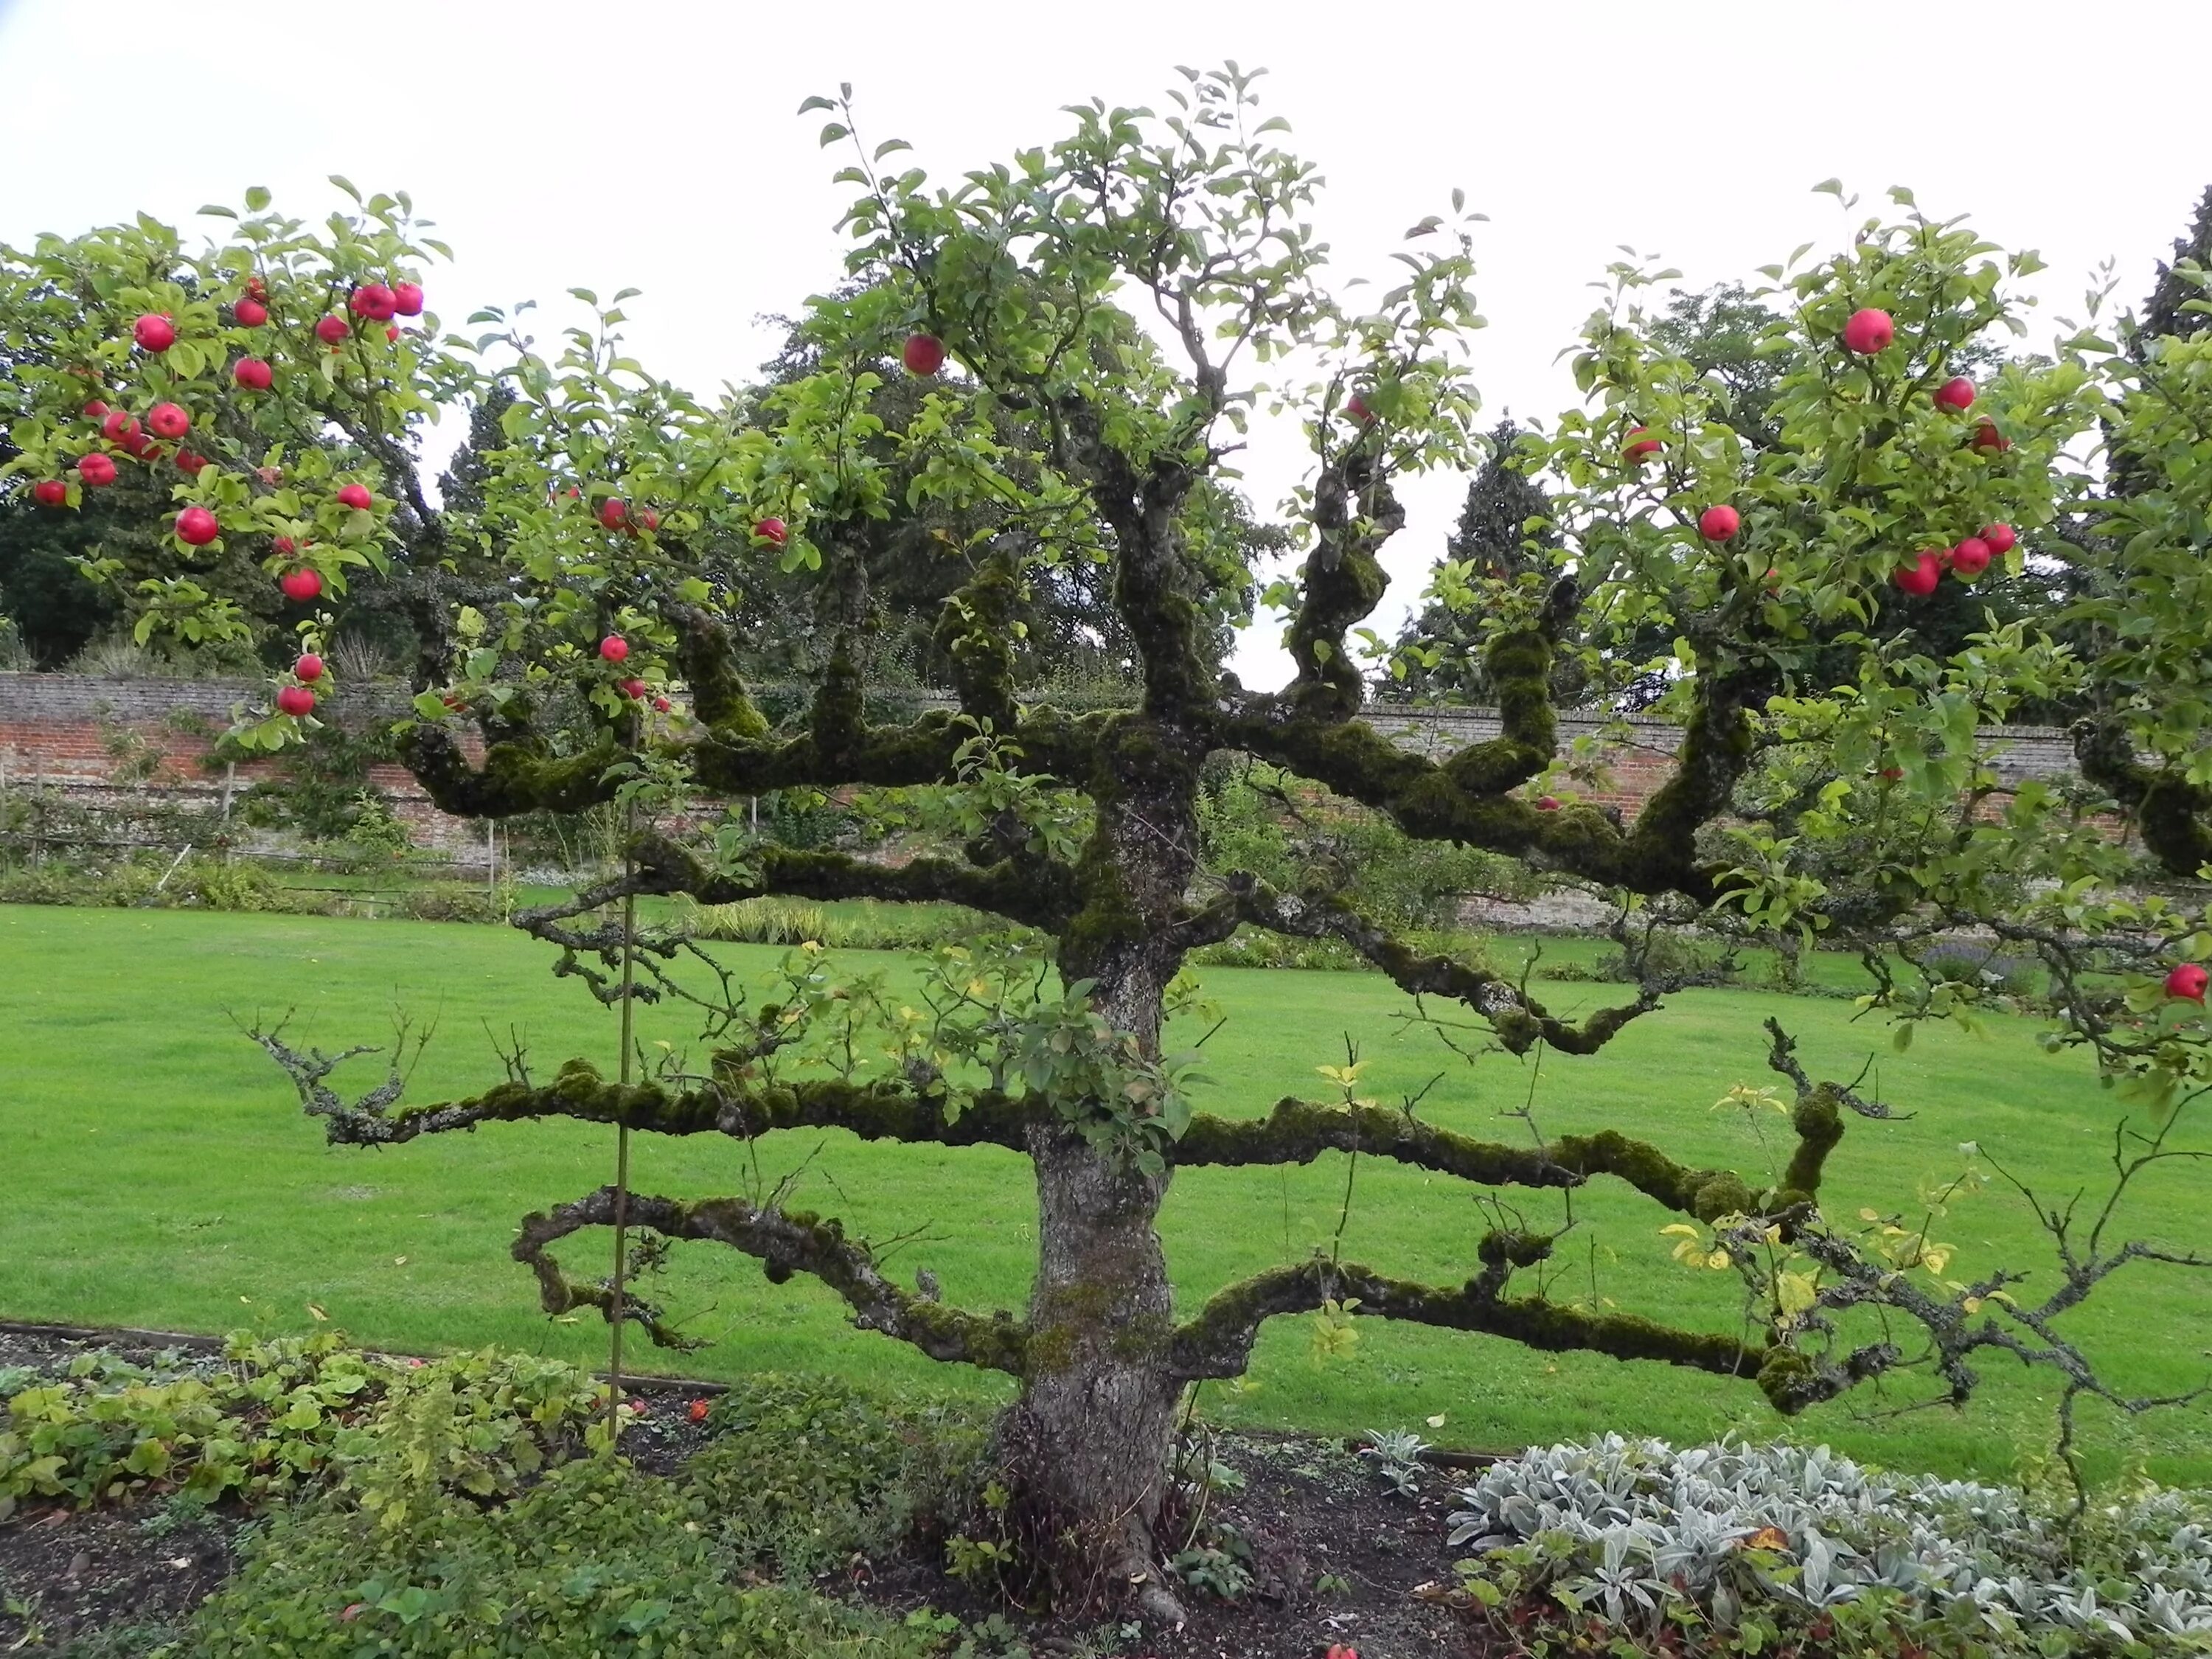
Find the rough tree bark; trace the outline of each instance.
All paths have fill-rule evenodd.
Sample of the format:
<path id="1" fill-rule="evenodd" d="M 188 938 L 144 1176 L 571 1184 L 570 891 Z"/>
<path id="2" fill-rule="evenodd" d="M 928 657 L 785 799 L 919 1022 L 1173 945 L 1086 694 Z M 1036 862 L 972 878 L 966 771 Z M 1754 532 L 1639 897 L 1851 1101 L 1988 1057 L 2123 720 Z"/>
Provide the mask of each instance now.
<path id="1" fill-rule="evenodd" d="M 1180 1383 L 1166 1364 L 1174 1312 L 1164 1253 L 1154 1224 L 1172 1172 L 1149 1175 L 1060 1123 L 1044 1119 L 1029 1134 L 1038 1195 L 1039 1256 L 1030 1312 L 1032 1338 L 1022 1395 L 1002 1426 L 998 1446 L 1035 1536 L 1050 1541 L 1072 1528 L 1079 1547 L 1063 1559 L 1119 1577 L 1152 1617 L 1179 1619 L 1180 1609 L 1157 1581 L 1154 1524 L 1163 1508 Z M 1196 766 L 1203 752 L 1171 723 L 1134 714 L 1115 726 L 1097 760 L 1098 821 L 1080 872 L 1085 905 L 1063 935 L 1062 979 L 1091 981 L 1094 1005 L 1117 1030 L 1134 1036 L 1147 1058 L 1158 1058 L 1165 992 L 1184 955 L 1174 929 L 1197 864 Z"/>

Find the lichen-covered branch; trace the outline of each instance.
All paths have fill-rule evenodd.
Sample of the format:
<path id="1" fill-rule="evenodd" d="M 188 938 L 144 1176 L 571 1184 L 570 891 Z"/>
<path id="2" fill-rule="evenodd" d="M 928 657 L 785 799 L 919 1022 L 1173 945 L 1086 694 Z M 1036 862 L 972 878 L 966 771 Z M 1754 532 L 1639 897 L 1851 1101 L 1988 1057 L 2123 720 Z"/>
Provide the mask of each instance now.
<path id="1" fill-rule="evenodd" d="M 1307 1164 L 1328 1150 L 1382 1158 L 1488 1186 L 1572 1188 L 1601 1175 L 1623 1180 L 1668 1210 L 1710 1222 L 1734 1213 L 1763 1213 L 1771 1194 L 1753 1193 L 1735 1172 L 1685 1166 L 1650 1145 L 1613 1131 L 1552 1138 L 1540 1146 L 1515 1146 L 1478 1139 L 1382 1106 L 1343 1106 L 1285 1098 L 1265 1118 L 1238 1120 L 1195 1114 L 1173 1150 L 1177 1167 Z"/>
<path id="2" fill-rule="evenodd" d="M 1756 1380 L 1785 1411 L 1812 1403 L 1820 1382 L 1800 1376 L 1794 1364 L 1769 1376 L 1773 1349 L 1726 1334 L 1677 1328 L 1634 1315 L 1570 1308 L 1540 1297 L 1510 1297 L 1501 1293 L 1505 1273 L 1496 1270 L 1455 1287 L 1388 1278 L 1369 1268 L 1318 1258 L 1301 1265 L 1273 1269 L 1223 1289 L 1173 1334 L 1169 1364 L 1176 1375 L 1188 1379 L 1235 1376 L 1244 1372 L 1259 1329 L 1270 1318 L 1319 1310 L 1328 1301 L 1348 1306 L 1356 1314 L 1502 1337 L 1546 1352 L 1587 1351 L 1626 1360 L 1652 1360 L 1717 1375 Z M 1550 1241 L 1493 1234 L 1485 1243 L 1506 1267 L 1542 1258 Z M 1838 1368 L 1829 1393 L 1839 1392 L 1854 1380 Z"/>
<path id="3" fill-rule="evenodd" d="M 626 1224 L 674 1241 L 699 1240 L 722 1243 L 760 1260 L 769 1282 L 781 1284 L 802 1272 L 821 1281 L 851 1306 L 855 1326 L 905 1341 L 934 1359 L 962 1362 L 1020 1376 L 1027 1365 L 1028 1328 L 1006 1314 L 981 1316 L 902 1290 L 884 1274 L 865 1243 L 848 1239 L 839 1222 L 727 1198 L 688 1200 L 632 1193 L 625 1195 Z M 589 1305 L 611 1319 L 616 1298 L 611 1285 L 579 1281 L 567 1275 L 548 1247 L 581 1229 L 614 1224 L 617 1191 L 611 1185 L 551 1211 L 526 1217 L 512 1251 L 515 1258 L 532 1269 L 540 1287 L 541 1305 L 550 1316 Z M 680 1339 L 656 1317 L 646 1328 L 664 1346 Z M 624 1314 L 636 1318 L 637 1306 L 625 1297 Z"/>
<path id="4" fill-rule="evenodd" d="M 1316 718 L 1342 718 L 1358 710 L 1364 690 L 1358 669 L 1344 646 L 1349 629 L 1373 611 L 1389 585 L 1379 556 L 1382 544 L 1403 526 L 1406 514 L 1378 465 L 1376 434 L 1366 433 L 1321 469 L 1315 483 L 1313 520 L 1316 540 L 1301 573 L 1302 595 L 1285 641 L 1296 667 L 1295 678 L 1283 695 L 1285 703 Z"/>
<path id="5" fill-rule="evenodd" d="M 1049 857 L 1028 854 L 980 866 L 926 855 L 894 866 L 842 854 L 769 846 L 760 848 L 756 875 L 718 877 L 702 872 L 671 890 L 686 892 L 704 903 L 726 902 L 771 893 L 822 900 L 869 898 L 890 902 L 947 902 L 998 915 L 1029 927 L 1057 932 L 1079 908 L 1073 869 Z"/>
<path id="6" fill-rule="evenodd" d="M 621 1125 L 641 1132 L 675 1135 L 716 1133 L 745 1139 L 780 1128 L 842 1128 L 860 1138 L 958 1146 L 991 1145 L 1025 1152 L 1030 1103 L 987 1090 L 959 1099 L 890 1079 L 863 1083 L 833 1078 L 726 1084 L 718 1080 L 678 1091 L 656 1082 L 623 1084 L 608 1081 L 585 1059 L 568 1060 L 548 1085 L 514 1080 L 459 1100 L 398 1108 L 398 1076 L 349 1104 L 323 1081 L 343 1056 L 299 1055 L 271 1032 L 252 1036 L 294 1080 L 307 1115 L 324 1118 L 331 1144 L 378 1146 L 401 1144 L 423 1135 L 474 1129 L 483 1124 L 557 1118 Z"/>
<path id="7" fill-rule="evenodd" d="M 442 726 L 419 723 L 400 734 L 396 745 L 400 758 L 441 811 L 464 818 L 498 818 L 538 811 L 574 813 L 613 799 L 616 786 L 608 775 L 624 753 L 611 734 L 574 754 L 561 755 L 540 736 L 516 736 L 488 743 L 481 766 L 471 765 L 454 735 Z"/>
<path id="8" fill-rule="evenodd" d="M 1645 985 L 1633 1003 L 1597 1012 L 1578 1026 L 1559 1019 L 1510 981 L 1446 956 L 1421 954 L 1367 918 L 1329 897 L 1285 896 L 1246 872 L 1228 877 L 1228 893 L 1220 904 L 1191 919 L 1194 939 L 1226 936 L 1230 924 L 1241 921 L 1297 938 L 1340 939 L 1384 972 L 1401 988 L 1414 995 L 1436 994 L 1461 1001 L 1488 1021 L 1505 1049 L 1523 1054 L 1540 1042 L 1565 1053 L 1594 1054 L 1630 1021 L 1660 1006 L 1657 989 Z"/>

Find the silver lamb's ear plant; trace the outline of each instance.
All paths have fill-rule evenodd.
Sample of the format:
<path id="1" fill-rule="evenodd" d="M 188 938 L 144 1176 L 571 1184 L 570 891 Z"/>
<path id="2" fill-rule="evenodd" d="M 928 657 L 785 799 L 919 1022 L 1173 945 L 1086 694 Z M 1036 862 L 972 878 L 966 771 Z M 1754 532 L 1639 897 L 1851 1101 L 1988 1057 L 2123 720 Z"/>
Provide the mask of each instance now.
<path id="1" fill-rule="evenodd" d="M 1369 1431 L 1366 1437 L 1370 1443 L 1361 1449 L 1361 1455 L 1371 1462 L 1395 1493 L 1410 1498 L 1419 1495 L 1420 1455 L 1429 1449 L 1429 1443 L 1413 1432 Z"/>
<path id="2" fill-rule="evenodd" d="M 2015 1488 L 1869 1471 L 1822 1447 L 1753 1446 L 1730 1440 L 1679 1451 L 1657 1440 L 1605 1439 L 1537 1449 L 1488 1469 L 1459 1494 L 1464 1506 L 1449 1516 L 1451 1544 L 1537 1557 L 1538 1572 L 1522 1580 L 1524 1594 L 1551 1589 L 1572 1606 L 1601 1603 L 1614 1622 L 1656 1624 L 1670 1590 L 1691 1597 L 1717 1625 L 1731 1626 L 1753 1601 L 1791 1603 L 1814 1613 L 1875 1592 L 1896 1594 L 1919 1616 L 1971 1620 L 1993 1638 L 2069 1652 L 2081 1640 L 2179 1638 L 2185 1653 L 2212 1644 L 2212 1494 L 2146 1487 L 2099 1508 L 2088 1529 L 2074 1528 Z"/>

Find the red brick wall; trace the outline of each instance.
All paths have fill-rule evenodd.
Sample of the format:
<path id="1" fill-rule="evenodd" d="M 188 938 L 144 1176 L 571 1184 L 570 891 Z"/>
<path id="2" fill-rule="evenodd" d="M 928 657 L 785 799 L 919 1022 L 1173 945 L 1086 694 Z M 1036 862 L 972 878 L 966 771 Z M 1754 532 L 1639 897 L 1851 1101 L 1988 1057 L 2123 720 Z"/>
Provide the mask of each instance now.
<path id="1" fill-rule="evenodd" d="M 219 806 L 226 793 L 239 793 L 270 769 L 265 760 L 211 769 L 203 763 L 214 741 L 232 722 L 234 705 L 265 695 L 265 688 L 226 683 L 0 673 L 0 787 L 47 787 L 90 806 L 138 793 L 204 806 Z M 481 866 L 485 856 L 483 828 L 440 811 L 404 768 L 393 764 L 373 768 L 369 779 L 424 848 L 452 854 L 458 864 Z M 128 733 L 140 762 L 159 757 L 143 784 L 125 783 L 118 777 L 118 760 L 111 747 L 118 733 Z M 347 711 L 347 719 L 397 719 L 399 702 L 386 696 Z"/>

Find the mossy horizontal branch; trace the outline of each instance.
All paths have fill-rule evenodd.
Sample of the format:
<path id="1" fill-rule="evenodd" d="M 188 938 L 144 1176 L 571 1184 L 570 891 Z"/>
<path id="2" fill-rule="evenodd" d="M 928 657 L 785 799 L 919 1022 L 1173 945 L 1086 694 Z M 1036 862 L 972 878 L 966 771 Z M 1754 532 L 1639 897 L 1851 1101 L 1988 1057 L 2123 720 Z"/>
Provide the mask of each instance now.
<path id="1" fill-rule="evenodd" d="M 1623 1359 L 1651 1360 L 1723 1376 L 1757 1378 L 1768 1358 L 1768 1349 L 1726 1334 L 1674 1328 L 1635 1315 L 1571 1309 L 1540 1297 L 1508 1297 L 1495 1294 L 1484 1280 L 1446 1287 L 1389 1278 L 1366 1267 L 1316 1259 L 1304 1264 L 1271 1270 L 1219 1291 L 1170 1340 L 1170 1364 L 1176 1375 L 1191 1380 L 1243 1375 L 1259 1329 L 1268 1318 L 1318 1310 L 1326 1301 L 1356 1304 L 1355 1314 L 1498 1336 L 1547 1352 L 1589 1351 Z"/>
<path id="2" fill-rule="evenodd" d="M 1669 1210 L 1708 1220 L 1750 1208 L 1741 1179 L 1730 1172 L 1685 1166 L 1649 1143 L 1612 1131 L 1557 1137 L 1538 1147 L 1483 1141 L 1381 1106 L 1348 1107 L 1285 1098 L 1264 1119 L 1231 1120 L 1208 1114 L 1195 1114 L 1174 1147 L 1178 1166 L 1231 1166 L 1309 1163 L 1328 1150 L 1383 1158 L 1484 1185 L 1562 1188 L 1576 1187 L 1599 1175 L 1620 1179 Z"/>
<path id="3" fill-rule="evenodd" d="M 464 818 L 498 818 L 538 811 L 574 813 L 613 799 L 616 787 L 607 775 L 623 754 L 611 736 L 575 754 L 559 755 L 540 737 L 514 737 L 489 743 L 482 766 L 471 766 L 453 734 L 439 726 L 418 725 L 401 734 L 396 746 L 402 761 L 442 812 Z"/>
<path id="4" fill-rule="evenodd" d="M 760 1260 L 769 1281 L 781 1284 L 802 1273 L 822 1282 L 849 1304 L 855 1325 L 907 1342 L 936 1360 L 963 1362 L 1018 1376 L 1026 1370 L 1029 1328 L 1007 1314 L 983 1316 L 953 1309 L 900 1288 L 884 1274 L 865 1243 L 847 1238 L 838 1221 L 752 1205 L 734 1197 L 687 1200 L 631 1193 L 626 1195 L 623 1214 L 628 1225 L 676 1240 L 718 1242 Z M 580 1282 L 568 1277 L 548 1249 L 553 1243 L 585 1228 L 615 1224 L 617 1190 L 609 1186 L 550 1211 L 525 1217 L 512 1251 L 516 1260 L 530 1267 L 539 1283 L 541 1304 L 550 1316 L 587 1304 L 613 1318 L 616 1301 L 611 1286 Z M 674 1334 L 657 1318 L 646 1327 L 659 1342 Z M 624 1314 L 635 1317 L 635 1307 L 625 1298 Z"/>
<path id="5" fill-rule="evenodd" d="M 394 1109 L 388 1104 L 343 1105 L 325 1090 L 307 1109 L 325 1119 L 331 1144 L 385 1146 L 487 1124 L 557 1118 L 623 1125 L 641 1132 L 675 1135 L 715 1133 L 744 1139 L 778 1129 L 836 1127 L 865 1139 L 959 1146 L 993 1145 L 1024 1152 L 1028 1103 L 988 1091 L 964 1099 L 956 1115 L 945 1097 L 891 1081 L 858 1083 L 832 1078 L 761 1083 L 744 1088 L 709 1085 L 676 1091 L 655 1082 L 624 1085 L 606 1080 L 586 1060 L 568 1061 L 550 1085 L 509 1082 L 466 1099 Z"/>
<path id="6" fill-rule="evenodd" d="M 948 902 L 992 913 L 1030 927 L 1055 933 L 1067 923 L 1077 909 L 1076 875 L 1069 866 L 1041 854 L 1004 859 L 981 867 L 930 856 L 917 857 L 898 866 L 881 864 L 839 854 L 769 848 L 763 849 L 758 881 L 714 879 L 688 890 L 704 902 L 722 902 L 766 894 L 781 894 L 820 900 L 867 898 L 892 902 Z"/>

